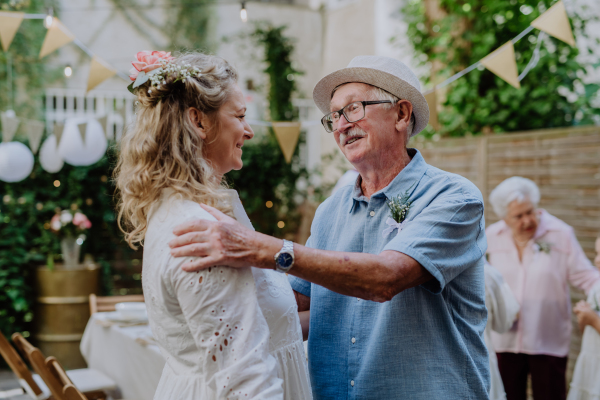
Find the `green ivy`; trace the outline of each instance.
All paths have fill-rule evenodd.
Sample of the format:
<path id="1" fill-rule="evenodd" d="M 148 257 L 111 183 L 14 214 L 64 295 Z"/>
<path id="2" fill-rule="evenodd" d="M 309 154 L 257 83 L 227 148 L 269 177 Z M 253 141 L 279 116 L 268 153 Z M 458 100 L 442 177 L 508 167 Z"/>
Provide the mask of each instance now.
<path id="1" fill-rule="evenodd" d="M 600 87 L 596 84 L 584 84 L 582 79 L 586 74 L 585 67 L 577 61 L 578 50 L 556 39 L 547 37 L 541 46 L 539 62 L 521 82 L 521 89 L 516 89 L 487 70 L 474 70 L 447 87 L 447 96 L 439 115 L 441 134 L 453 136 L 484 132 L 505 132 L 594 123 L 594 116 L 600 115 L 599 110 L 591 105 L 591 101 Z M 424 1 L 410 0 L 402 10 L 408 22 L 408 34 L 420 63 L 428 68 L 438 65 L 442 66 L 434 82 L 428 77 L 427 84 L 437 83 L 481 59 L 525 30 L 531 22 L 551 6 L 555 0 L 512 0 L 508 1 L 486 0 L 439 0 L 438 4 L 446 16 L 436 19 L 427 16 Z M 514 45 L 518 70 L 522 72 L 532 57 L 539 31 L 534 30 Z M 578 27 L 574 34 L 582 34 L 587 21 L 584 17 L 571 15 L 571 22 Z M 568 91 L 578 93 L 569 100 L 558 92 L 561 87 Z M 426 134 L 430 135 L 434 133 L 429 126 Z"/>
<path id="2" fill-rule="evenodd" d="M 303 200 L 305 195 L 297 189 L 297 180 L 307 178 L 307 172 L 298 166 L 298 148 L 304 140 L 302 135 L 291 164 L 287 164 L 273 132 L 270 128 L 264 135 L 259 135 L 245 145 L 242 158 L 244 165 L 242 170 L 229 173 L 228 178 L 239 193 L 244 206 L 257 231 L 279 237 L 290 237 L 298 230 L 300 218 L 296 205 Z M 257 25 L 250 36 L 258 47 L 264 48 L 263 62 L 267 65 L 264 71 L 269 77 L 267 92 L 271 121 L 290 121 L 295 117 L 291 98 L 296 89 L 294 76 L 301 73 L 292 67 L 291 57 L 294 50 L 293 42 L 284 35 L 285 26 L 277 27 L 262 23 Z M 286 225 L 281 229 L 277 225 L 280 220 Z M 273 203 L 272 207 L 267 207 L 268 200 Z"/>

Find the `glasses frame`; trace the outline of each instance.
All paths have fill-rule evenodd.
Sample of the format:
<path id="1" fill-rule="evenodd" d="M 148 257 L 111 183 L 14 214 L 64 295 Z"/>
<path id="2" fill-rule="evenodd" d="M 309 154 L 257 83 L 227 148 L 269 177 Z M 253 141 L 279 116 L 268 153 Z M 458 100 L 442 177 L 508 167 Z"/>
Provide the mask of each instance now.
<path id="1" fill-rule="evenodd" d="M 391 103 L 393 104 L 394 102 L 390 100 L 378 100 L 376 101 L 358 101 L 352 102 L 348 104 L 341 109 L 340 110 L 331 112 L 322 117 L 321 122 L 323 126 L 327 132 L 332 133 L 336 131 L 337 129 L 332 130 L 328 130 L 327 126 L 325 121 L 327 117 L 331 116 L 332 114 L 339 113 L 345 117 L 348 123 L 354 123 L 360 121 L 366 117 L 366 106 L 369 105 Z M 349 119 L 344 110 L 351 105 L 357 103 L 361 103 L 363 107 L 364 113 L 363 117 L 353 121 Z"/>

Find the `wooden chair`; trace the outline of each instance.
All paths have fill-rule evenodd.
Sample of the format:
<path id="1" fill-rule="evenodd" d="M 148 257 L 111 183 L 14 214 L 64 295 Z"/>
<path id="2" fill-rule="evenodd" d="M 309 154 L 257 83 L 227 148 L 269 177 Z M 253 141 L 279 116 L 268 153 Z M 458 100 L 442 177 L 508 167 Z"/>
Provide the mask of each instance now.
<path id="1" fill-rule="evenodd" d="M 39 349 L 30 344 L 19 332 L 12 335 L 13 342 L 17 348 L 28 360 L 34 370 L 45 384 L 55 400 L 67 400 L 64 396 L 63 390 L 64 386 L 60 378 L 49 368 L 49 364 Z M 83 392 L 83 394 L 88 400 L 97 399 L 107 399 L 107 391 L 115 392 L 117 389 L 115 382 L 102 373 L 92 369 L 86 368 L 65 372 L 70 382 L 74 382 L 76 387 Z"/>
<path id="2" fill-rule="evenodd" d="M 22 387 L 28 395 L 29 394 L 33 399 L 44 399 L 50 397 L 50 392 L 44 392 L 36 382 L 33 376 L 16 350 L 12 347 L 7 339 L 0 332 L 0 353 L 13 372 L 17 377 Z"/>
<path id="3" fill-rule="evenodd" d="M 69 378 L 66 372 L 56 359 L 55 357 L 48 357 L 45 362 L 48 369 L 57 380 L 62 386 L 62 392 L 64 400 L 88 400 L 88 398 L 75 387 Z"/>
<path id="4" fill-rule="evenodd" d="M 135 295 L 113 296 L 97 296 L 94 294 L 90 294 L 89 296 L 90 314 L 93 314 L 97 312 L 104 312 L 115 311 L 115 304 L 122 302 L 144 302 L 144 295 Z"/>

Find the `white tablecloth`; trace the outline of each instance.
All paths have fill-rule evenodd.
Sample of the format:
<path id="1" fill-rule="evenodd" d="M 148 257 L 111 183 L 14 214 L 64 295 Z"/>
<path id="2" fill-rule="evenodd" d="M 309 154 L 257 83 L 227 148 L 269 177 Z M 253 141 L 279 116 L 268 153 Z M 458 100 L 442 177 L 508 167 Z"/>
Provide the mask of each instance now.
<path id="1" fill-rule="evenodd" d="M 136 343 L 136 338 L 147 339 L 152 335 L 148 325 L 121 327 L 115 325 L 107 327 L 100 324 L 98 320 L 105 320 L 106 313 L 96 313 L 90 319 L 86 327 L 81 343 L 81 352 L 89 366 L 104 373 L 116 382 L 124 399 L 131 400 L 152 400 L 166 361 L 156 345 Z"/>

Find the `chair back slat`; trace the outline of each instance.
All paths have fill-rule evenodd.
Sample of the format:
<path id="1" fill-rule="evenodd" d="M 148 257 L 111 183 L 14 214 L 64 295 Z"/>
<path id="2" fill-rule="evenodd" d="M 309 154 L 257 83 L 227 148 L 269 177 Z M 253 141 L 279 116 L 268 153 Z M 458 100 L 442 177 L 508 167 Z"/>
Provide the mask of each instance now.
<path id="1" fill-rule="evenodd" d="M 47 366 L 43 355 L 40 350 L 32 345 L 19 333 L 13 333 L 12 338 L 15 345 L 29 362 L 36 373 L 40 376 L 47 386 L 55 400 L 67 400 L 64 396 L 61 384 Z"/>
<path id="2" fill-rule="evenodd" d="M 106 312 L 115 311 L 115 304 L 123 302 L 144 302 L 144 295 L 135 295 L 113 296 L 97 296 L 94 294 L 90 294 L 89 298 L 90 310 L 90 314 L 93 314 L 97 312 Z"/>
<path id="3" fill-rule="evenodd" d="M 33 397 L 39 397 L 43 392 L 35 382 L 31 374 L 31 373 L 18 353 L 10 344 L 8 340 L 0 332 L 0 353 L 13 372 L 20 381 L 22 386 L 27 385 L 29 387 L 23 387 L 28 394 Z"/>
<path id="4" fill-rule="evenodd" d="M 68 376 L 66 372 L 55 357 L 48 357 L 45 362 L 48 369 L 54 376 L 62 386 L 62 391 L 63 395 L 66 400 L 87 400 L 86 396 L 76 388 Z"/>

